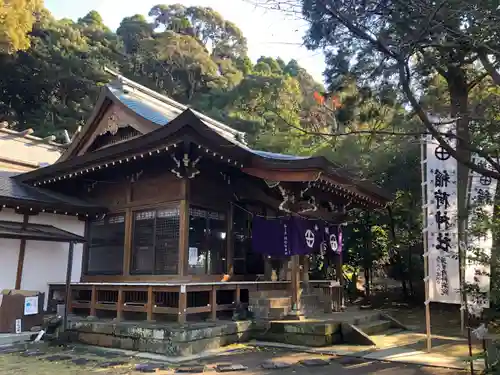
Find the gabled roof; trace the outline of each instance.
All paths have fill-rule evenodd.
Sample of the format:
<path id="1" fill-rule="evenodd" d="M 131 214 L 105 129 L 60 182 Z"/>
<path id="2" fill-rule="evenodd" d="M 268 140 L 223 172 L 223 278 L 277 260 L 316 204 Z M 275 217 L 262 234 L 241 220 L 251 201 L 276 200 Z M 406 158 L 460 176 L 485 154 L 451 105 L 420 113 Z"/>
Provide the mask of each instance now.
<path id="1" fill-rule="evenodd" d="M 113 103 L 129 114 L 138 115 L 141 119 L 149 122 L 151 126 L 147 132 L 168 124 L 186 110 L 190 108 L 166 96 L 160 94 L 124 77 L 109 69 L 105 68 L 106 71 L 114 76 L 115 80 L 103 88 L 93 112 L 86 124 L 59 160 L 63 161 L 73 157 L 77 154 L 78 150 L 82 147 L 91 132 L 96 131 L 93 127 L 102 117 L 107 107 Z M 191 109 L 202 122 L 225 138 L 232 141 L 243 144 L 244 140 L 245 134 L 215 120 L 196 111 Z"/>
<path id="2" fill-rule="evenodd" d="M 79 213 L 98 214 L 106 212 L 106 209 L 77 198 L 54 192 L 50 190 L 32 186 L 19 181 L 13 177 L 21 175 L 16 172 L 10 172 L 0 171 L 0 206 L 10 207 L 11 208 L 24 207 L 28 209 L 32 208 L 39 210 L 55 211 L 59 213 L 68 213 L 75 214 Z"/>
<path id="3" fill-rule="evenodd" d="M 219 155 L 222 161 L 230 160 L 237 167 L 243 170 L 262 169 L 285 171 L 300 171 L 315 172 L 314 177 L 308 181 L 314 181 L 322 174 L 330 179 L 340 186 L 344 186 L 344 190 L 360 193 L 374 198 L 379 204 L 383 204 L 392 198 L 376 185 L 363 181 L 359 181 L 342 168 L 330 162 L 325 157 L 298 157 L 253 150 L 236 140 L 223 135 L 209 126 L 192 111 L 188 109 L 168 123 L 168 126 L 163 126 L 149 133 L 122 143 L 66 160 L 16 177 L 19 181 L 39 185 L 87 173 L 96 168 L 101 169 L 124 161 L 136 156 L 144 157 L 150 154 L 164 151 L 166 146 L 170 146 L 183 142 L 190 142 L 207 148 Z"/>

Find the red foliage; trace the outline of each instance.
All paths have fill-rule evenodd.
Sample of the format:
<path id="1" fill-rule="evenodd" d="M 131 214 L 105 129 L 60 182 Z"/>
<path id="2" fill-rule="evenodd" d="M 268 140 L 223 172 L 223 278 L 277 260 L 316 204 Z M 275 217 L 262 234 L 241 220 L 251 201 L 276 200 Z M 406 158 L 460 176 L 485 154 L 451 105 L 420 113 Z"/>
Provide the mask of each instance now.
<path id="1" fill-rule="evenodd" d="M 315 99 L 318 104 L 322 105 L 324 104 L 324 100 L 325 100 L 323 96 L 319 93 L 316 91 L 315 93 L 314 91 L 314 95 L 313 93 Z"/>
<path id="2" fill-rule="evenodd" d="M 342 106 L 340 102 L 340 100 L 338 96 L 333 96 L 332 99 L 332 103 L 334 108 L 337 109 L 341 107 Z"/>

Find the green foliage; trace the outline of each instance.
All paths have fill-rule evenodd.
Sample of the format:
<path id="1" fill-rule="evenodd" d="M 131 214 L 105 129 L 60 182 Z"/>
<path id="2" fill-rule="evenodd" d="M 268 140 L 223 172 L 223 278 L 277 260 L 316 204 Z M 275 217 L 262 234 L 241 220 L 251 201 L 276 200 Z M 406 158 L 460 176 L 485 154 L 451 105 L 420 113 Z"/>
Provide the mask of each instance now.
<path id="1" fill-rule="evenodd" d="M 187 7 L 180 4 L 154 6 L 149 13 L 152 23 L 141 15 L 125 16 L 115 34 L 103 24 L 101 15 L 93 10 L 75 22 L 66 19 L 55 20 L 47 10 L 42 10 L 34 23 L 32 32 L 25 36 L 28 49 L 11 54 L 0 53 L 0 119 L 19 129 L 32 128 L 41 136 L 52 134 L 61 135 L 63 129 L 73 131 L 87 119 L 97 98 L 100 87 L 110 79 L 103 71 L 104 66 L 115 68 L 130 78 L 250 133 L 250 137 L 257 145 L 265 148 L 269 145 L 275 152 L 294 151 L 289 133 L 283 130 L 282 115 L 298 125 L 304 117 L 300 105 L 306 96 L 310 102 L 314 88 L 320 87 L 295 61 L 287 64 L 283 60 L 264 57 L 260 59 L 264 65 L 269 64 L 273 66 L 260 73 L 257 62 L 254 66 L 246 54 L 246 40 L 239 28 L 212 9 L 201 7 Z M 279 139 L 282 132 L 284 139 Z"/>
<path id="2" fill-rule="evenodd" d="M 0 53 L 0 121 L 5 120 L 18 129 L 33 128 L 38 135 L 60 134 L 64 128 L 72 132 L 87 119 L 96 101 L 100 87 L 110 79 L 103 71 L 104 66 L 115 68 L 128 77 L 150 88 L 191 106 L 246 133 L 251 147 L 272 151 L 305 155 L 323 155 L 354 174 L 359 179 L 371 178 L 397 196 L 392 206 L 394 221 L 390 221 L 385 211 L 368 213 L 355 210 L 346 229 L 346 262 L 354 274 L 364 270 L 386 270 L 404 283 L 420 276 L 421 268 L 421 245 L 419 148 L 413 137 L 388 137 L 385 133 L 421 130 L 421 126 L 409 116 L 396 90 L 389 84 L 371 85 L 354 80 L 352 76 L 343 75 L 329 81 L 341 106 L 333 108 L 331 98 L 324 104 L 318 103 L 313 94 L 326 91 L 295 61 L 263 56 L 254 63 L 247 56 L 246 40 L 239 28 L 212 9 L 175 4 L 154 6 L 149 13 L 151 21 L 141 15 L 125 16 L 115 34 L 108 29 L 97 12 L 90 12 L 76 22 L 68 20 L 56 20 L 46 11 L 42 11 L 27 39 L 30 45 L 28 49 L 11 54 Z M 498 112 L 493 105 L 483 108 L 493 120 Z M 334 57 L 347 67 L 347 52 Z M 477 101 L 483 101 L 484 92 L 478 86 Z M 498 93 L 487 91 L 491 101 Z M 430 104 L 433 92 L 426 90 Z"/>

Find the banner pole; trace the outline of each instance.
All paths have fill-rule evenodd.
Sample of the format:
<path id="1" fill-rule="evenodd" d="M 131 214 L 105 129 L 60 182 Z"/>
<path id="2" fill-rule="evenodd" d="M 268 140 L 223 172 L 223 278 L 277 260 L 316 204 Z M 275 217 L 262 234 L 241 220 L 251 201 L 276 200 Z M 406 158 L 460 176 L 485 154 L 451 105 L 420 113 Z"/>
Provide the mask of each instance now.
<path id="1" fill-rule="evenodd" d="M 427 195 L 427 186 L 428 182 L 426 177 L 427 175 L 427 159 L 426 161 L 427 136 L 423 136 L 421 140 L 421 169 L 422 205 L 423 221 L 424 225 L 423 232 L 423 242 L 424 274 L 425 298 L 424 302 L 425 306 L 426 336 L 426 347 L 428 352 L 430 352 L 432 348 L 431 333 L 431 324 L 430 303 L 429 298 L 430 294 L 429 287 L 430 282 L 428 257 L 429 253 L 428 246 L 428 233 L 427 229 L 428 217 L 427 203 L 426 199 Z"/>

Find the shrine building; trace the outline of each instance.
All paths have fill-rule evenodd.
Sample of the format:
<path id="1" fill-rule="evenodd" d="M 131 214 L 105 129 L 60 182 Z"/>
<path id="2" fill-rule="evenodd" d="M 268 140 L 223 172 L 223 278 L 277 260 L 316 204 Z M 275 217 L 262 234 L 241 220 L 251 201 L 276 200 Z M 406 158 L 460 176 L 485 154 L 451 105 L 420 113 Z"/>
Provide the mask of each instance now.
<path id="1" fill-rule="evenodd" d="M 252 223 L 255 219 L 296 217 L 334 227 L 344 222 L 348 210 L 356 208 L 371 210 L 384 207 L 391 197 L 373 184 L 363 181 L 323 157 L 293 156 L 255 150 L 246 144 L 244 134 L 123 77 L 111 71 L 116 76 L 113 82 L 103 87 L 94 109 L 87 122 L 54 164 L 11 177 L 12 183 L 35 194 L 25 206 L 31 216 L 48 212 L 77 220 L 82 225 L 82 255 L 73 264 L 68 311 L 76 315 L 106 317 L 122 320 L 175 320 L 182 322 L 204 316 L 214 319 L 220 314 L 251 303 L 252 291 L 289 294 L 296 309 L 300 304 L 300 291 L 305 283 L 312 288 L 327 290 L 334 285 L 341 289 L 341 279 L 336 285 L 330 280 L 309 280 L 307 255 L 294 253 L 281 253 L 275 249 L 266 249 L 266 240 L 252 241 Z M 50 288 L 49 305 L 55 294 L 64 288 L 63 280 L 48 280 L 47 284 Z M 53 203 L 37 201 L 36 194 L 53 199 Z M 339 275 L 341 255 L 337 254 L 335 267 Z"/>

